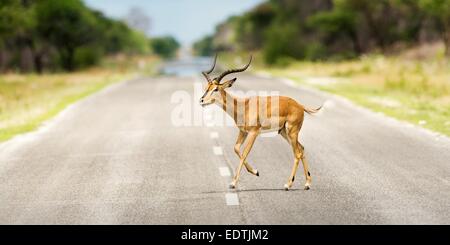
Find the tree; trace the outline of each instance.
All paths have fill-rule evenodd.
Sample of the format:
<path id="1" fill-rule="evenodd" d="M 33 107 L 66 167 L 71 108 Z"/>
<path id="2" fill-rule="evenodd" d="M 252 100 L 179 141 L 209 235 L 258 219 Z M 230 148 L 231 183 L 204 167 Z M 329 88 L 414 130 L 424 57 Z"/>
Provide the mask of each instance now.
<path id="1" fill-rule="evenodd" d="M 150 41 L 151 43 L 152 48 L 155 53 L 165 58 L 171 58 L 175 56 L 176 52 L 180 46 L 176 39 L 170 36 L 165 36 L 167 37 L 162 37 L 154 38 Z"/>
<path id="2" fill-rule="evenodd" d="M 150 48 L 146 35 L 129 27 L 124 22 L 106 17 L 100 12 L 87 8 L 81 0 L 0 0 L 0 70 L 20 68 L 22 72 L 41 71 L 50 68 L 69 70 L 86 67 L 98 63 L 104 55 L 125 52 L 129 54 L 139 54 L 149 52 Z"/>
<path id="3" fill-rule="evenodd" d="M 362 20 L 367 27 L 370 32 L 370 39 L 374 39 L 377 46 L 384 50 L 390 45 L 395 38 L 393 38 L 393 30 L 396 25 L 397 19 L 392 13 L 392 6 L 389 0 L 380 0 L 376 1 L 370 0 L 345 0 L 347 1 L 342 1 L 343 3 L 349 11 L 353 11 L 361 17 L 360 20 Z"/>
<path id="4" fill-rule="evenodd" d="M 420 5 L 423 10 L 432 18 L 436 21 L 437 26 L 440 31 L 443 40 L 445 45 L 445 54 L 450 57 L 450 1 L 446 0 L 420 0 Z"/>
<path id="5" fill-rule="evenodd" d="M 272 3 L 268 2 L 259 5 L 239 18 L 235 18 L 236 23 L 230 23 L 235 26 L 236 32 L 236 39 L 240 44 L 241 48 L 248 50 L 252 50 L 259 49 L 263 46 L 264 40 L 264 32 L 272 23 L 276 15 L 274 8 Z M 234 21 L 234 19 L 230 19 L 229 23 L 230 22 Z"/>
<path id="6" fill-rule="evenodd" d="M 316 28 L 325 33 L 329 39 L 335 40 L 337 36 L 338 37 L 349 37 L 352 42 L 353 50 L 356 54 L 360 54 L 362 51 L 359 41 L 356 28 L 356 17 L 353 12 L 344 10 L 343 8 L 336 7 L 333 11 L 321 12 L 313 16 L 308 19 L 308 23 L 311 27 Z"/>
<path id="7" fill-rule="evenodd" d="M 60 58 L 62 67 L 66 70 L 70 71 L 76 69 L 75 58 L 75 53 L 77 49 L 94 43 L 96 39 L 98 39 L 99 32 L 95 17 L 92 12 L 87 9 L 80 0 L 66 0 L 62 1 L 56 0 L 42 0 L 37 3 L 36 9 L 37 29 L 41 37 L 46 38 L 58 51 Z"/>
<path id="8" fill-rule="evenodd" d="M 263 49 L 263 53 L 265 62 L 269 64 L 273 64 L 278 62 L 282 58 L 295 58 L 299 59 L 304 58 L 304 48 L 302 43 L 299 37 L 300 32 L 296 25 L 292 23 L 278 24 L 278 23 L 271 26 L 266 32 L 266 40 Z"/>
<path id="9" fill-rule="evenodd" d="M 5 48 L 11 53 L 18 53 L 18 65 L 22 71 L 32 71 L 34 67 L 33 54 L 33 48 L 35 39 L 33 38 L 34 32 L 33 33 L 34 21 L 33 10 L 27 2 L 6 0 L 0 4 L 0 49 Z M 1 56 L 5 56 L 2 53 Z"/>

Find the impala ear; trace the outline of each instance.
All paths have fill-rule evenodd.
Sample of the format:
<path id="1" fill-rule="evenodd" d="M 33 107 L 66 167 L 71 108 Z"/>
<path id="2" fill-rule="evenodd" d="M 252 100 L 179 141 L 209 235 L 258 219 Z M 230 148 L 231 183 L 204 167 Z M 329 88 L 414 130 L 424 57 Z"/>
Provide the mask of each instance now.
<path id="1" fill-rule="evenodd" d="M 231 87 L 233 84 L 237 79 L 238 78 L 234 78 L 230 80 L 229 80 L 224 83 L 223 82 L 223 87 L 226 88 Z"/>

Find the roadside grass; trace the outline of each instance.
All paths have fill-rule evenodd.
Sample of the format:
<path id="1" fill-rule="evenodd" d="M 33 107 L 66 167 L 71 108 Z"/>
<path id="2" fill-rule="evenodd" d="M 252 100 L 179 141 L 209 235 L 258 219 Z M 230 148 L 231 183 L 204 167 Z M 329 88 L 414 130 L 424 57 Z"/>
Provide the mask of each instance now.
<path id="1" fill-rule="evenodd" d="M 125 80 L 130 79 L 139 74 L 149 75 L 154 74 L 157 61 L 159 60 L 154 56 L 144 57 L 132 57 L 118 56 L 108 58 L 98 67 L 71 73 L 27 74 L 20 74 L 12 73 L 0 75 L 0 142 L 7 140 L 16 135 L 34 130 L 44 121 L 50 119 L 69 105 L 80 99 L 85 97 L 111 84 Z"/>
<path id="2" fill-rule="evenodd" d="M 258 71 L 277 76 L 289 78 L 303 85 L 312 87 L 345 97 L 358 104 L 377 112 L 424 127 L 441 133 L 450 136 L 450 61 L 439 54 L 427 59 L 414 59 L 401 56 L 389 57 L 378 55 L 372 55 L 349 61 L 333 62 L 294 62 L 284 67 L 259 67 Z"/>

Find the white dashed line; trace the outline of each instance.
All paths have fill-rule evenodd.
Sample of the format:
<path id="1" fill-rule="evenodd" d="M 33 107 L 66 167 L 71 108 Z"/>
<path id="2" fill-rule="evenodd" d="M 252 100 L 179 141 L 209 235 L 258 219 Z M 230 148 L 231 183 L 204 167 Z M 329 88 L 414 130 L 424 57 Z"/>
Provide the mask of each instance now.
<path id="1" fill-rule="evenodd" d="M 216 131 L 210 133 L 210 138 L 214 139 L 219 137 L 219 136 L 218 132 L 214 132 Z"/>
<path id="2" fill-rule="evenodd" d="M 215 155 L 223 155 L 222 147 L 218 146 L 213 146 L 213 151 Z"/>
<path id="3" fill-rule="evenodd" d="M 226 201 L 226 205 L 231 206 L 235 206 L 239 205 L 239 201 L 238 196 L 236 193 L 226 193 L 225 196 Z M 228 167 L 219 167 L 219 171 L 221 176 L 223 177 L 227 177 L 231 176 L 231 173 Z M 223 152 L 222 147 L 218 146 L 213 146 L 213 151 L 215 155 L 223 155 Z M 211 132 L 210 133 L 210 138 L 212 139 L 216 139 L 219 137 L 219 133 L 215 131 Z"/>
<path id="4" fill-rule="evenodd" d="M 230 176 L 231 174 L 228 167 L 220 167 L 219 169 L 221 176 L 227 177 L 225 176 Z"/>
<path id="5" fill-rule="evenodd" d="M 229 206 L 239 205 L 239 201 L 238 197 L 236 193 L 227 193 L 225 196 L 226 200 L 226 204 Z"/>

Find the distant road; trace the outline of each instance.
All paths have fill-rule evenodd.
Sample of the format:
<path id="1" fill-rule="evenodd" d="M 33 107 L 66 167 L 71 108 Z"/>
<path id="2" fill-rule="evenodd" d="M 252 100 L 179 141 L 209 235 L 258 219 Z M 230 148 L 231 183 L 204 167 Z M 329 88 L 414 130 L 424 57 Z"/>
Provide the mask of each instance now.
<path id="1" fill-rule="evenodd" d="M 233 151 L 238 129 L 231 127 L 206 126 L 176 127 L 171 123 L 171 113 L 176 104 L 171 103 L 171 97 L 175 90 L 184 90 L 193 95 L 195 81 L 204 81 L 197 77 L 162 76 L 155 78 L 143 78 L 115 85 L 74 105 L 36 132 L 21 136 L 0 145 L 0 224 L 450 224 L 450 140 L 358 108 L 328 95 L 290 86 L 278 79 L 239 74 L 235 89 L 248 90 L 278 91 L 283 95 L 291 96 L 303 104 L 314 107 L 327 101 L 325 110 L 317 116 L 307 116 L 299 139 L 305 147 L 313 179 L 311 191 L 303 191 L 304 178 L 303 171 L 299 170 L 292 190 L 288 192 L 282 190 L 294 161 L 289 145 L 280 137 L 258 137 L 248 161 L 260 171 L 260 177 L 256 177 L 243 170 L 237 190 L 229 190 L 230 175 L 239 162 Z"/>

